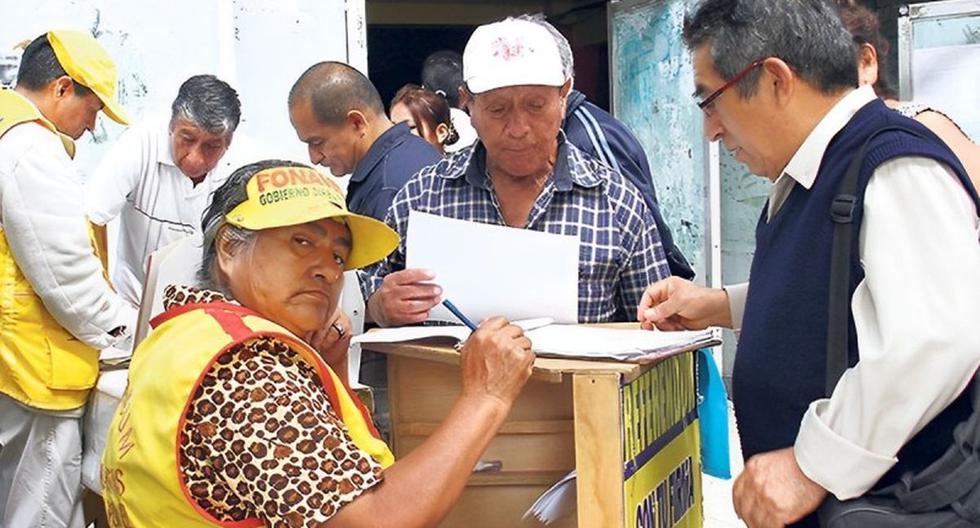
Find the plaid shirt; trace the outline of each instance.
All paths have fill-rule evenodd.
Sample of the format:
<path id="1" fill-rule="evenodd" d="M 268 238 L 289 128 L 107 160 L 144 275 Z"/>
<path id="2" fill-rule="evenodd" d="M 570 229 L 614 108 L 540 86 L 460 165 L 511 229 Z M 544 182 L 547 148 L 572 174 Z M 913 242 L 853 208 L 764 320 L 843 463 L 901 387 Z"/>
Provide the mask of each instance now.
<path id="1" fill-rule="evenodd" d="M 580 323 L 591 323 L 632 320 L 646 285 L 670 275 L 656 225 L 637 190 L 616 171 L 584 153 L 566 141 L 560 140 L 558 154 L 554 169 L 532 208 L 525 229 L 579 237 L 580 242 L 579 257 L 579 293 L 578 316 Z M 397 194 L 385 221 L 403 237 L 398 248 L 384 260 L 359 272 L 365 300 L 380 287 L 385 274 L 404 269 L 409 211 L 415 210 L 447 217 L 504 226 L 503 216 L 485 165 L 486 148 L 478 141 L 475 146 L 462 150 L 413 176 Z"/>

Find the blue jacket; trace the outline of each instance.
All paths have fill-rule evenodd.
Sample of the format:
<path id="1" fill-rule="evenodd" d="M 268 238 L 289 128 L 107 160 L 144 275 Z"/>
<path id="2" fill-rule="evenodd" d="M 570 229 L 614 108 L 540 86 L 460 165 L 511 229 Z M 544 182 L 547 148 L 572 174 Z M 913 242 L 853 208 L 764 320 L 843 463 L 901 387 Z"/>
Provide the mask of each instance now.
<path id="1" fill-rule="evenodd" d="M 616 170 L 638 189 L 652 215 L 657 226 L 672 275 L 690 279 L 696 275 L 684 255 L 674 242 L 670 228 L 666 223 L 660 210 L 646 154 L 638 140 L 622 122 L 587 100 L 581 92 L 574 90 L 569 94 L 563 131 L 572 144 Z"/>

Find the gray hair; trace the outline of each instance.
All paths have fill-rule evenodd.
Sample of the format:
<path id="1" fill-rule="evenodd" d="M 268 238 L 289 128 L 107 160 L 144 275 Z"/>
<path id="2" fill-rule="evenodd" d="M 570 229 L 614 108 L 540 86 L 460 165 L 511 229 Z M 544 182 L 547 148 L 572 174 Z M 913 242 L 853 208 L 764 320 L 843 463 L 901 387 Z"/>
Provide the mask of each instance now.
<path id="1" fill-rule="evenodd" d="M 203 242 L 203 252 L 201 266 L 197 273 L 200 286 L 220 292 L 231 298 L 228 286 L 218 270 L 218 251 L 219 243 L 230 244 L 226 246 L 234 252 L 246 251 L 253 247 L 258 232 L 226 223 L 226 215 L 239 205 L 247 200 L 247 186 L 250 179 L 257 173 L 267 169 L 278 167 L 306 167 L 305 165 L 289 161 L 275 160 L 263 160 L 242 167 L 234 171 L 228 178 L 212 195 L 211 203 L 203 214 L 202 222 Z"/>
<path id="2" fill-rule="evenodd" d="M 694 12 L 685 19 L 683 37 L 688 48 L 692 51 L 703 45 L 708 45 L 715 69 L 724 79 L 731 79 L 741 70 L 757 60 L 773 57 L 783 60 L 800 77 L 815 88 L 826 94 L 858 86 L 857 67 L 852 38 L 842 24 L 834 6 L 824 0 L 702 0 Z M 761 73 L 757 68 L 738 83 L 738 92 L 743 99 L 754 95 Z"/>
<path id="3" fill-rule="evenodd" d="M 520 20 L 530 22 L 545 28 L 553 37 L 557 46 L 562 61 L 563 73 L 566 80 L 574 80 L 574 61 L 571 47 L 568 41 L 562 33 L 553 25 L 548 22 L 546 16 L 542 13 L 537 13 L 533 14 L 525 14 L 515 17 L 508 17 L 508 20 Z"/>
<path id="4" fill-rule="evenodd" d="M 221 135 L 234 133 L 240 121 L 241 107 L 237 92 L 225 82 L 212 75 L 196 75 L 189 78 L 180 86 L 177 96 L 173 102 L 171 120 L 183 119 L 188 121 L 207 132 Z"/>

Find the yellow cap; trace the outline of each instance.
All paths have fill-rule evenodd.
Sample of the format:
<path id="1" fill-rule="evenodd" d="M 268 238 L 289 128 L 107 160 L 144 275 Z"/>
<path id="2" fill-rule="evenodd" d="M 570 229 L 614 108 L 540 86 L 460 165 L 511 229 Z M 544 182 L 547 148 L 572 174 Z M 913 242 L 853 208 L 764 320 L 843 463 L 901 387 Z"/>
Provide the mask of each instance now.
<path id="1" fill-rule="evenodd" d="M 396 248 L 399 242 L 398 234 L 381 221 L 349 212 L 342 192 L 336 184 L 317 171 L 306 167 L 275 167 L 260 171 L 251 177 L 247 184 L 247 199 L 229 212 L 225 218 L 228 223 L 245 229 L 258 230 L 295 225 L 328 218 L 342 219 L 351 231 L 353 247 L 345 268 L 349 270 L 364 267 L 384 258 Z"/>
<path id="2" fill-rule="evenodd" d="M 129 120 L 116 98 L 117 84 L 117 74 L 115 65 L 105 49 L 89 33 L 73 30 L 58 30 L 48 32 L 47 36 L 58 62 L 73 80 L 93 91 L 104 104 L 103 110 L 108 117 L 121 124 L 127 125 Z"/>

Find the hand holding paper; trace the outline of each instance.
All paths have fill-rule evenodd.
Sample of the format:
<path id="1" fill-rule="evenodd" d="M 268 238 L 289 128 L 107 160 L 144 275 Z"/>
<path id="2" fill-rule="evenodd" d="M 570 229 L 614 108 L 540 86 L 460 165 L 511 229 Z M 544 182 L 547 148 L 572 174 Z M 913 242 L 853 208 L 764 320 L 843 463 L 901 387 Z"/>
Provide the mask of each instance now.
<path id="1" fill-rule="evenodd" d="M 413 211 L 408 219 L 406 267 L 431 270 L 445 295 L 466 310 L 466 315 L 477 322 L 500 314 L 512 320 L 549 316 L 562 323 L 575 323 L 578 319 L 578 264 L 579 239 L 574 237 L 459 220 Z M 457 318 L 442 306 L 434 306 L 428 319 L 455 322 Z"/>
<path id="2" fill-rule="evenodd" d="M 383 284 L 368 300 L 368 308 L 375 322 L 382 326 L 397 326 L 420 323 L 429 319 L 431 310 L 441 302 L 442 287 L 432 282 L 437 277 L 431 270 L 410 268 L 392 273 L 384 277 Z"/>

